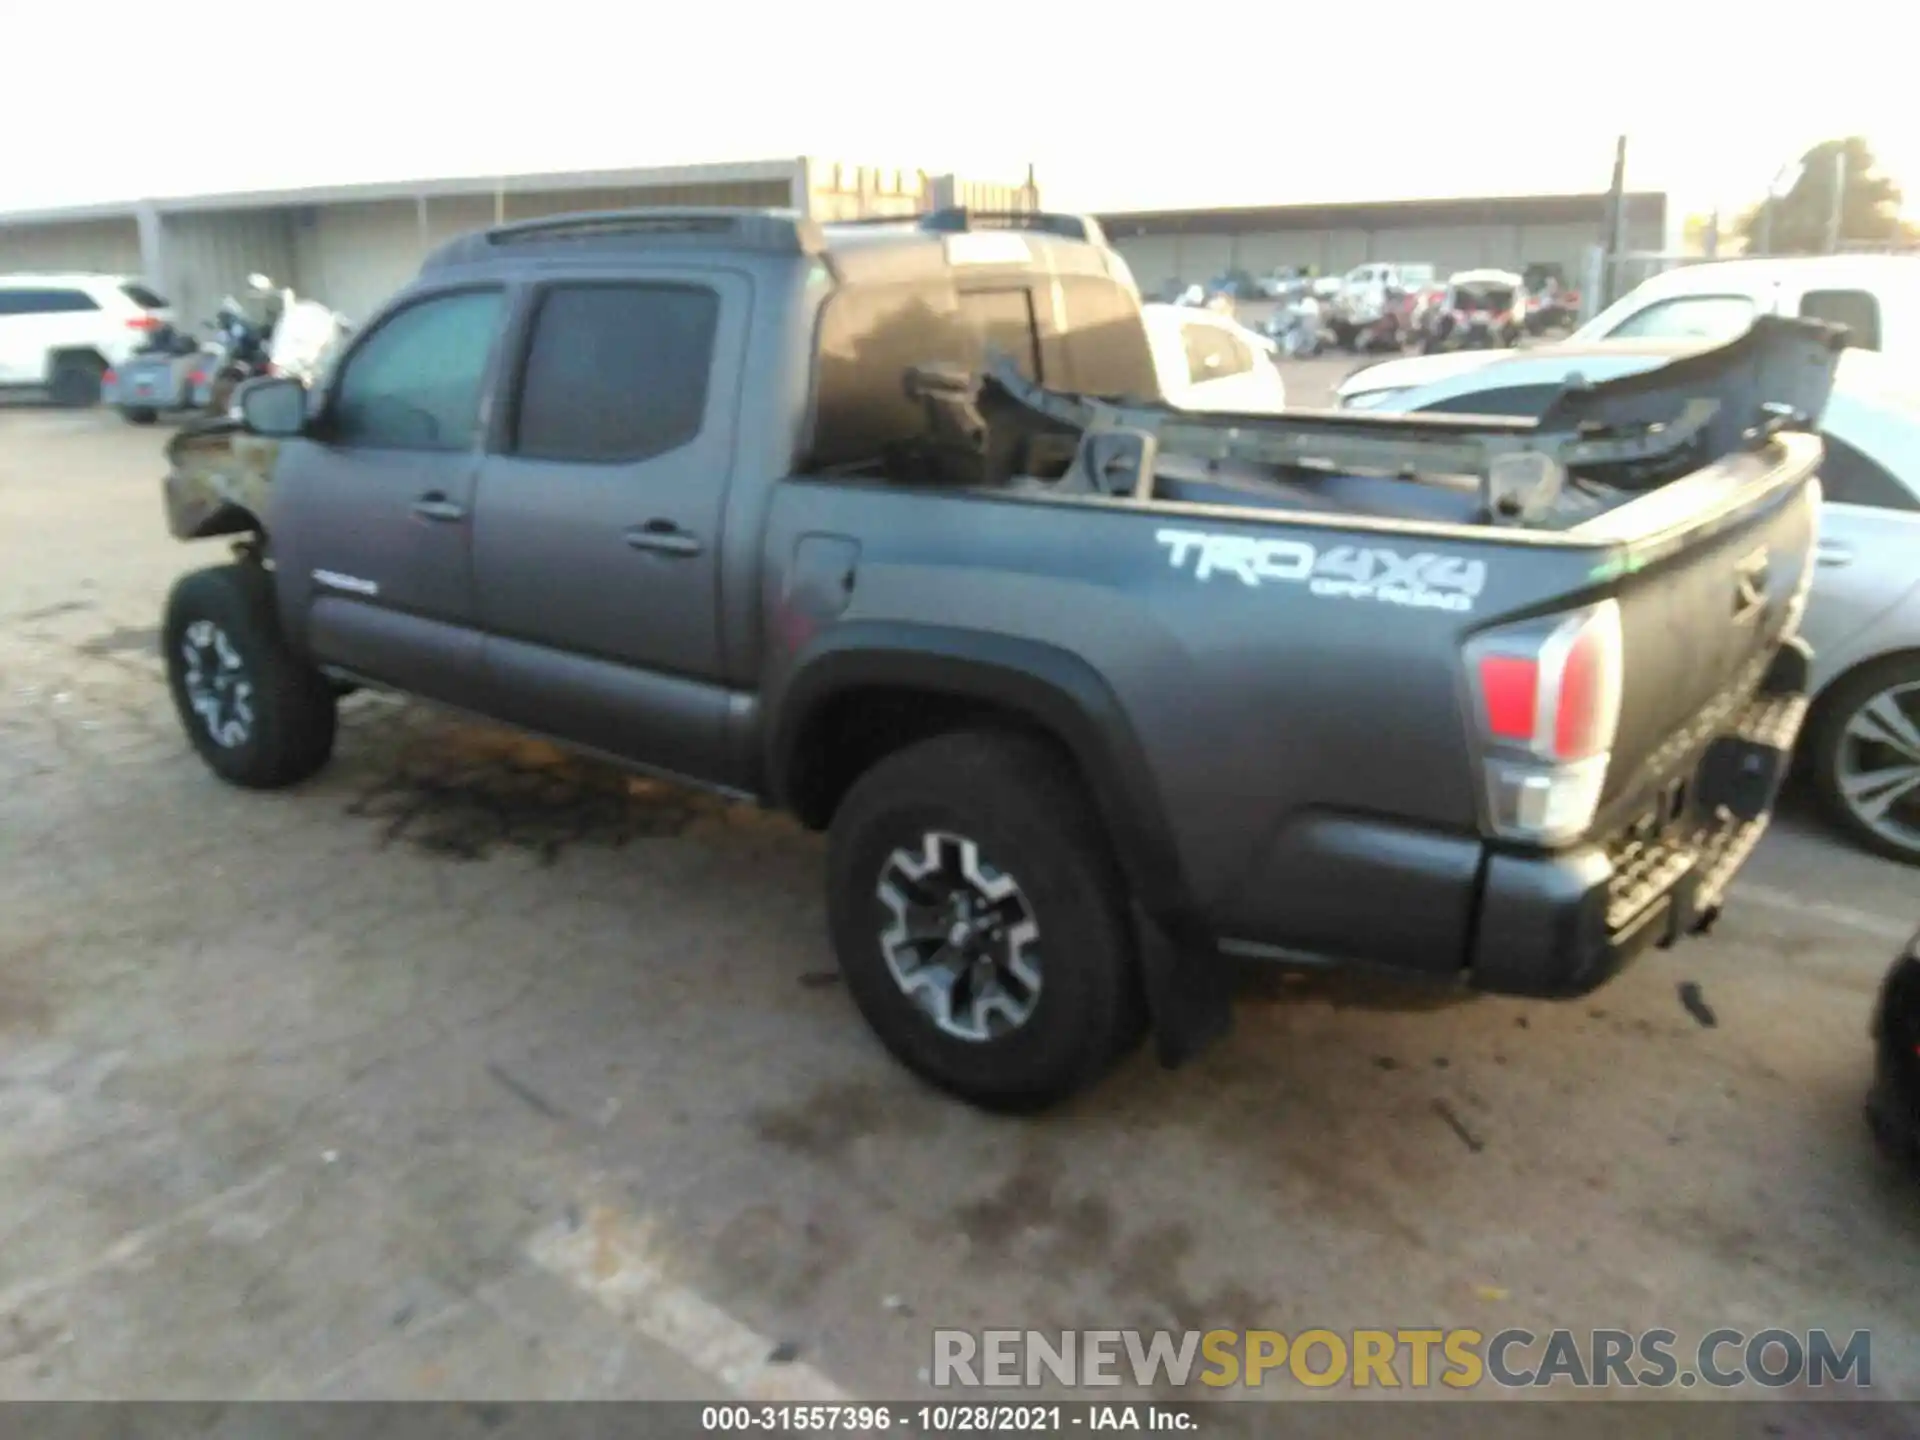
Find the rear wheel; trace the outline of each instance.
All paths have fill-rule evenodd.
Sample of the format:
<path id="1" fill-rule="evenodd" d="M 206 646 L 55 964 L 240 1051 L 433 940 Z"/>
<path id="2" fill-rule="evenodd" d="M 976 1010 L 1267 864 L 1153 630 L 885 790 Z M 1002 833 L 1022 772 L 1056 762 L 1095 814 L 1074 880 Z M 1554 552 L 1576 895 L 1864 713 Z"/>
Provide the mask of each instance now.
<path id="1" fill-rule="evenodd" d="M 105 366 L 96 355 L 67 355 L 55 359 L 48 387 L 49 397 L 54 404 L 66 408 L 83 408 L 97 404 L 101 398 Z"/>
<path id="2" fill-rule="evenodd" d="M 1810 737 L 1812 781 L 1821 806 L 1831 820 L 1865 848 L 1904 863 L 1920 865 L 1920 655 L 1902 655 L 1871 664 L 1842 679 L 1824 699 Z"/>
<path id="3" fill-rule="evenodd" d="M 1031 1111 L 1062 1099 L 1092 1082 L 1140 1038 L 1145 1016 L 1125 890 L 1098 819 L 1063 757 L 1042 742 L 1011 734 L 974 731 L 938 736 L 883 759 L 854 785 L 834 818 L 829 849 L 828 901 L 833 942 L 851 994 L 882 1042 L 909 1069 L 939 1087 L 987 1109 Z"/>
<path id="4" fill-rule="evenodd" d="M 270 789 L 293 785 L 319 771 L 330 757 L 335 733 L 336 695 L 328 680 L 291 652 L 280 632 L 268 573 L 257 565 L 243 562 L 194 572 L 177 582 L 169 598 L 162 632 L 169 683 L 176 710 L 194 748 L 220 778 L 247 788 Z"/>

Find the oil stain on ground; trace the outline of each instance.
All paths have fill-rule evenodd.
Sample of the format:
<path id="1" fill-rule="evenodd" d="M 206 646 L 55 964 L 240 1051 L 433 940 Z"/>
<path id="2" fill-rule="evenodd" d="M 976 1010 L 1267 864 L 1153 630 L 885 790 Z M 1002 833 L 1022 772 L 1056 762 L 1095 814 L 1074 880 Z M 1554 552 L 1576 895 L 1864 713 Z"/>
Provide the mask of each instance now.
<path id="1" fill-rule="evenodd" d="M 156 627 L 131 627 L 121 626 L 83 641 L 77 647 L 80 652 L 91 657 L 99 657 L 127 653 L 158 654 L 160 633 Z"/>
<path id="2" fill-rule="evenodd" d="M 502 849 L 533 854 L 546 866 L 574 845 L 619 848 L 636 839 L 677 837 L 696 821 L 725 811 L 726 802 L 665 783 L 635 777 L 613 767 L 574 757 L 553 746 L 506 732 L 410 712 L 380 719 L 382 750 L 375 775 L 346 806 L 347 814 L 379 822 L 379 847 L 400 843 L 455 860 L 481 860 Z"/>

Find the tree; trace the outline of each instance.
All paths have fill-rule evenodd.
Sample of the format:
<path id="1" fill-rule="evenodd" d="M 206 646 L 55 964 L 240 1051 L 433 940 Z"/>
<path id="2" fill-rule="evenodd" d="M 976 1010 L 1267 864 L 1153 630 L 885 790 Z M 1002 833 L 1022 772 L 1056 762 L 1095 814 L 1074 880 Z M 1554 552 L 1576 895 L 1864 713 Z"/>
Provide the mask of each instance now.
<path id="1" fill-rule="evenodd" d="M 1775 253 L 1821 253 L 1826 251 L 1839 157 L 1844 156 L 1845 174 L 1839 237 L 1840 242 L 1894 242 L 1903 238 L 1904 228 L 1900 215 L 1902 191 L 1894 181 L 1879 173 L 1871 148 L 1863 137 L 1854 136 L 1817 143 L 1801 157 L 1801 172 L 1788 194 L 1773 201 L 1770 221 L 1765 218 L 1766 200 L 1742 214 L 1736 227 L 1751 252 L 1764 247 Z"/>

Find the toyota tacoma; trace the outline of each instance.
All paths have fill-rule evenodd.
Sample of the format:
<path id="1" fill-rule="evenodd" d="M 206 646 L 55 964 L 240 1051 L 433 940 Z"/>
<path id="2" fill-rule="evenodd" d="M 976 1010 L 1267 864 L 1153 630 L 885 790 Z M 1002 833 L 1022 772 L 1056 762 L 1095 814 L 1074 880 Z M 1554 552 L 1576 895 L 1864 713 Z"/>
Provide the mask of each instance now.
<path id="1" fill-rule="evenodd" d="M 1505 994 L 1564 998 L 1592 991 L 1637 953 L 1706 929 L 1767 822 L 1804 707 L 1808 651 L 1796 632 L 1812 573 L 1824 407 L 1840 333 L 1816 322 L 1767 318 L 1730 344 L 1621 381 L 1569 385 L 1538 421 L 1314 412 L 1200 416 L 1161 399 L 1133 278 L 1089 219 L 945 211 L 904 221 L 820 226 L 785 211 L 633 211 L 511 223 L 445 243 L 318 381 L 251 380 L 229 418 L 176 436 L 164 490 L 175 536 L 233 538 L 233 561 L 182 577 L 167 602 L 163 638 L 172 694 L 192 745 L 223 780 L 260 789 L 300 783 L 328 761 L 341 691 L 380 686 L 526 730 L 618 764 L 785 810 L 826 833 L 830 939 L 855 1002 L 885 1045 L 914 1072 L 981 1106 L 1035 1108 L 1082 1088 L 1150 1031 L 1172 1065 L 1226 1028 L 1234 966 L 1361 964 Z"/>

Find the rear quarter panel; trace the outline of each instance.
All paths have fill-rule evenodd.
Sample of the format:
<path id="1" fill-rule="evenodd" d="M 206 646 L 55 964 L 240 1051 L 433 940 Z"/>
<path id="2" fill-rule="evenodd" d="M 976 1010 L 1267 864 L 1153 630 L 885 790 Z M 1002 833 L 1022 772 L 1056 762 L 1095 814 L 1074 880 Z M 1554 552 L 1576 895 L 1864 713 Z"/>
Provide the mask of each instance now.
<path id="1" fill-rule="evenodd" d="M 764 699 L 768 715 L 842 627 L 891 620 L 963 635 L 1015 638 L 1080 658 L 1111 693 L 1146 775 L 1142 789 L 1176 852 L 1185 889 L 1216 917 L 1283 826 L 1321 813 L 1376 814 L 1463 835 L 1478 829 L 1477 778 L 1469 746 L 1461 646 L 1478 626 L 1578 600 L 1601 552 L 1513 540 L 1428 538 L 1421 534 L 1274 522 L 1207 507 L 1170 508 L 794 479 L 776 487 L 766 532 Z M 1306 568 L 1336 552 L 1378 576 L 1423 554 L 1477 580 L 1447 592 L 1452 609 L 1393 602 L 1378 586 L 1307 579 Z M 855 579 L 837 614 L 795 599 L 795 550 L 822 537 L 838 537 Z M 1197 536 L 1267 546 L 1251 575 L 1199 564 Z"/>

